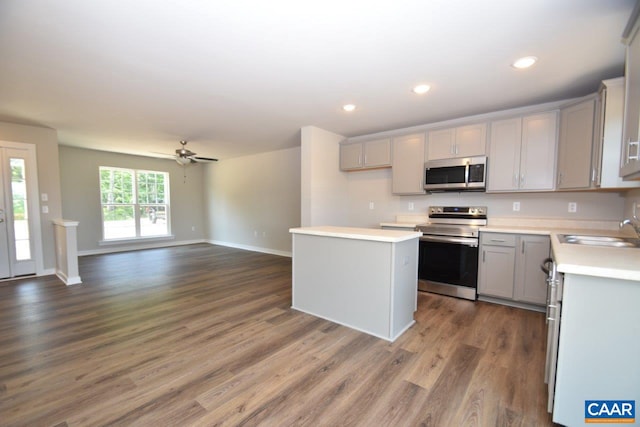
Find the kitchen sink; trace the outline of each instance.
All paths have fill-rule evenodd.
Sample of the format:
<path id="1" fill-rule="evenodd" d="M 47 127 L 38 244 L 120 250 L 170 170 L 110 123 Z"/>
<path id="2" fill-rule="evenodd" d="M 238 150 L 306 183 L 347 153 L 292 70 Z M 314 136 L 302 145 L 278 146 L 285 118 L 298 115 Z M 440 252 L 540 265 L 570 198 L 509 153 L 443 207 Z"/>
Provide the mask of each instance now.
<path id="1" fill-rule="evenodd" d="M 640 248 L 640 239 L 636 238 L 602 236 L 577 235 L 571 234 L 569 235 L 560 235 L 558 236 L 560 243 L 564 243 L 581 245 L 594 246 L 618 248 Z"/>

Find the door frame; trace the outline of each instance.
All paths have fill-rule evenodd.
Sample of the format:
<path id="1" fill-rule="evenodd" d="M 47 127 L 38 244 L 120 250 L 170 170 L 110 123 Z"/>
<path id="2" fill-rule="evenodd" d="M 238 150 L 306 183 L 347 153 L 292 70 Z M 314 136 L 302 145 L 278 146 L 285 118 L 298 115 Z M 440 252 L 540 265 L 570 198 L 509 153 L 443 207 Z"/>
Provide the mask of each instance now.
<path id="1" fill-rule="evenodd" d="M 27 193 L 29 202 L 27 206 L 28 216 L 32 219 L 30 222 L 30 231 L 33 235 L 33 255 L 35 263 L 35 275 L 40 276 L 45 275 L 43 259 L 42 227 L 40 213 L 40 198 L 38 176 L 38 168 L 36 150 L 36 144 L 0 140 L 0 148 L 6 148 L 22 150 L 26 151 L 25 162 L 26 167 Z M 13 276 L 3 280 L 13 280 L 20 277 Z M 10 218 L 13 219 L 13 213 Z M 13 242 L 8 243 L 13 245 Z"/>

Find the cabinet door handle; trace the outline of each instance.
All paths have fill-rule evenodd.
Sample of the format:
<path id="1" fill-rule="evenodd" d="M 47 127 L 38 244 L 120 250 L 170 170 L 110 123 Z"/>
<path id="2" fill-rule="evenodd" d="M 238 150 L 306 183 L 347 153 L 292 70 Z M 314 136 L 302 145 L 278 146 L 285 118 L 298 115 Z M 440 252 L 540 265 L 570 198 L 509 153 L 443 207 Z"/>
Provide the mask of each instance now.
<path id="1" fill-rule="evenodd" d="M 525 178 L 525 174 L 521 174 L 520 179 L 520 185 L 521 187 L 524 186 Z"/>
<path id="2" fill-rule="evenodd" d="M 518 178 L 519 174 L 517 172 L 515 173 L 514 173 L 512 181 L 513 182 L 513 186 L 517 188 L 518 186 Z"/>
<path id="3" fill-rule="evenodd" d="M 364 158 L 364 164 L 368 163 L 367 162 L 367 156 L 365 153 Z"/>
<path id="4" fill-rule="evenodd" d="M 483 256 L 482 260 L 483 264 L 485 262 L 485 258 L 486 252 L 487 251 L 483 250 Z"/>
<path id="5" fill-rule="evenodd" d="M 523 240 L 521 243 L 521 253 L 524 254 L 525 252 L 525 243 Z"/>
<path id="6" fill-rule="evenodd" d="M 455 146 L 455 154 L 457 155 L 459 152 L 459 148 L 457 144 Z"/>

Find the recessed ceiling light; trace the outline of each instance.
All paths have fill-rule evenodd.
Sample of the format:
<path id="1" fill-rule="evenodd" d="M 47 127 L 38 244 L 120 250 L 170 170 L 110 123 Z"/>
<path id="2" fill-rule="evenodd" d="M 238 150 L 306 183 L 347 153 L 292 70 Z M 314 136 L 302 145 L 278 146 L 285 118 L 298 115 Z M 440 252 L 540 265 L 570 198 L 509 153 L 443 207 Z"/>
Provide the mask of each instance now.
<path id="1" fill-rule="evenodd" d="M 430 89 L 430 86 L 425 84 L 421 84 L 416 86 L 411 90 L 415 93 L 418 94 L 423 94 L 427 93 Z"/>
<path id="2" fill-rule="evenodd" d="M 532 66 L 537 62 L 538 58 L 534 56 L 526 56 L 528 57 L 524 57 L 517 59 L 514 63 L 510 64 L 515 68 L 520 69 L 524 69 L 528 68 Z"/>
<path id="3" fill-rule="evenodd" d="M 343 109 L 343 110 L 347 112 L 351 112 L 355 110 L 356 108 L 357 107 L 353 104 L 346 104 L 342 107 Z"/>

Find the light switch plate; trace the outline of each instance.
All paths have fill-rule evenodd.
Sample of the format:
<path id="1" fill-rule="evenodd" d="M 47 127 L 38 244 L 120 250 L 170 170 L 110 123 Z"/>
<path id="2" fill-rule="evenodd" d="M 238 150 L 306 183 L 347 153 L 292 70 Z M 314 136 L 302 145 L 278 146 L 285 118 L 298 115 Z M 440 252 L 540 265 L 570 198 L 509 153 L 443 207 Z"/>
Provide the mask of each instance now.
<path id="1" fill-rule="evenodd" d="M 518 201 L 514 202 L 513 203 L 513 211 L 520 211 L 520 202 Z"/>
<path id="2" fill-rule="evenodd" d="M 409 211 L 413 211 L 414 209 L 414 204 L 413 202 L 409 202 L 408 205 L 408 209 Z"/>
<path id="3" fill-rule="evenodd" d="M 369 208 L 370 210 L 374 210 L 374 202 L 372 201 L 370 202 L 369 203 Z"/>
<path id="4" fill-rule="evenodd" d="M 569 202 L 568 205 L 568 212 L 571 213 L 576 213 L 577 211 L 577 203 L 575 202 Z"/>

